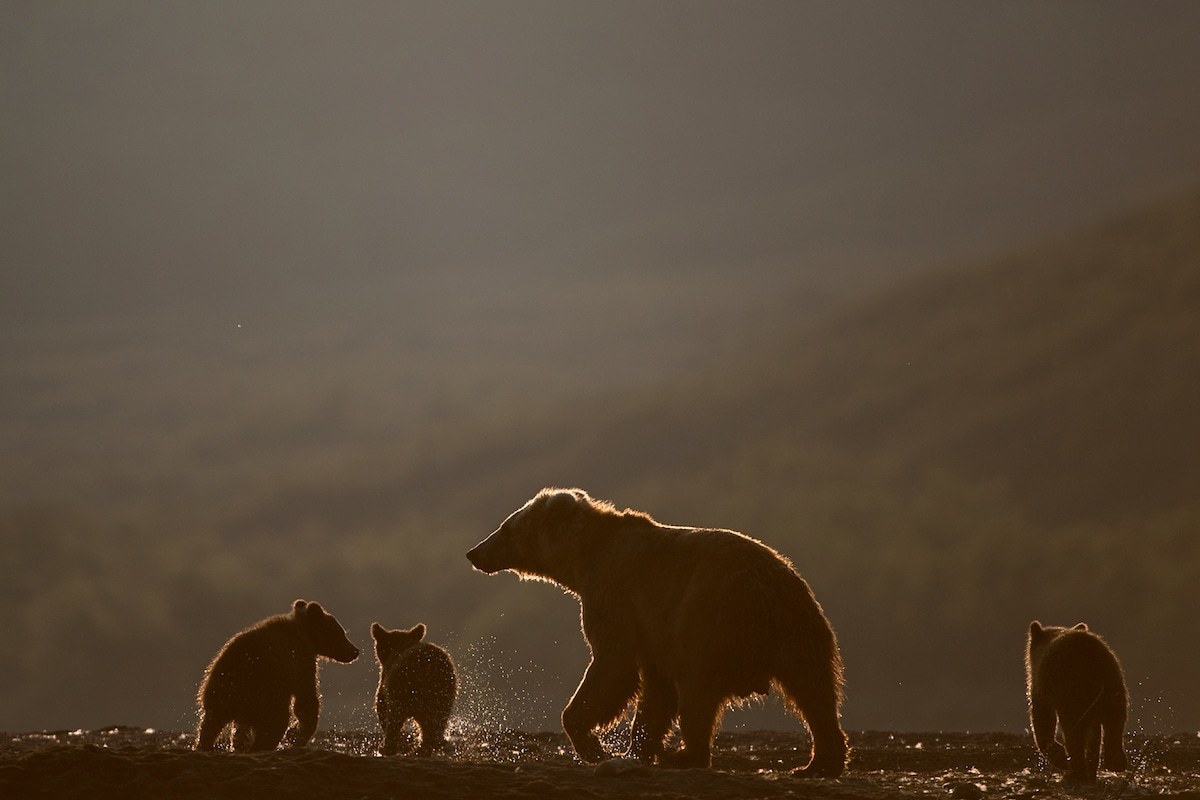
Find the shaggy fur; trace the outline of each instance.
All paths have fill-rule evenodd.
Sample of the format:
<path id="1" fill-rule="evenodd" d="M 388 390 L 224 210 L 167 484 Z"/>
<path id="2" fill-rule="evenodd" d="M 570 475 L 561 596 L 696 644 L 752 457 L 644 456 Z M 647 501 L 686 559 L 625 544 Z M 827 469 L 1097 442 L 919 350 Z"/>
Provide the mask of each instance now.
<path id="1" fill-rule="evenodd" d="M 1034 620 L 1030 625 L 1026 653 L 1027 688 L 1031 726 L 1036 745 L 1052 765 L 1066 770 L 1069 779 L 1088 782 L 1095 781 L 1102 751 L 1104 768 L 1116 771 L 1127 770 L 1128 764 L 1122 741 L 1128 706 L 1128 695 L 1122 669 L 1115 654 L 1103 639 L 1081 622 L 1072 628 L 1045 626 Z M 1061 730 L 1065 746 L 1056 739 L 1056 727 Z"/>
<path id="2" fill-rule="evenodd" d="M 427 629 L 422 623 L 406 630 L 388 630 L 373 622 L 371 629 L 380 673 L 376 696 L 376 712 L 385 737 L 380 751 L 384 755 L 394 755 L 401 751 L 404 740 L 403 728 L 411 718 L 420 731 L 419 754 L 425 755 L 442 746 L 457 691 L 457 678 L 454 664 L 448 653 L 439 646 L 422 641 Z"/>
<path id="3" fill-rule="evenodd" d="M 294 746 L 305 746 L 317 729 L 320 703 L 317 666 L 319 656 L 343 663 L 353 662 L 360 654 L 336 619 L 325 612 L 319 604 L 296 599 L 290 614 L 273 616 L 233 636 L 208 666 L 198 694 L 200 717 L 194 744 L 195 750 L 211 750 L 227 725 L 233 724 L 232 744 L 235 750 L 259 751 L 276 749 L 287 733 Z M 289 732 L 293 710 L 297 721 Z"/>
<path id="4" fill-rule="evenodd" d="M 762 543 L 734 531 L 667 526 L 638 511 L 619 511 L 577 489 L 545 489 L 506 519 L 500 527 L 466 555 L 475 568 L 489 574 L 504 570 L 558 584 L 579 597 L 582 628 L 593 658 L 562 716 L 563 726 L 580 758 L 591 763 L 609 757 L 596 735 L 621 717 L 631 700 L 636 702 L 629 756 L 676 766 L 710 766 L 712 739 L 725 707 L 776 686 L 813 735 L 813 756 L 801 774 L 836 777 L 843 771 L 848 755 L 847 740 L 839 721 L 844 672 L 835 633 L 810 589 L 785 558 Z M 676 752 L 666 752 L 665 739 L 676 721 L 683 746 Z"/>

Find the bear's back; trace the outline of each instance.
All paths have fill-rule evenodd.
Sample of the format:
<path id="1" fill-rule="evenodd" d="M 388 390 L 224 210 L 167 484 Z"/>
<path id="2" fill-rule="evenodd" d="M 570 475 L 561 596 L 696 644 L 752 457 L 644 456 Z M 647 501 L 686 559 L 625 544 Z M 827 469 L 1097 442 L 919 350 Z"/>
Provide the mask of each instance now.
<path id="1" fill-rule="evenodd" d="M 1124 701 L 1126 693 L 1123 673 L 1115 654 L 1103 639 L 1088 630 L 1069 629 L 1062 632 L 1046 643 L 1036 663 L 1034 679 L 1041 690 L 1057 696 L 1079 695 L 1093 698 L 1099 695 L 1106 695 L 1113 699 Z"/>
<path id="2" fill-rule="evenodd" d="M 629 568 L 637 572 L 636 591 L 640 605 L 663 605 L 670 597 L 686 606 L 693 599 L 715 619 L 733 614 L 745 621 L 764 625 L 769 618 L 788 617 L 785 627 L 791 624 L 791 615 L 798 611 L 806 617 L 820 609 L 807 583 L 787 558 L 766 544 L 739 532 L 723 529 L 667 527 L 663 529 L 658 540 L 640 553 L 639 566 Z M 786 630 L 778 630 L 769 635 L 788 635 Z"/>
<path id="3" fill-rule="evenodd" d="M 453 701 L 457 686 L 456 671 L 452 660 L 446 651 L 434 644 L 421 642 L 400 653 L 386 671 L 385 685 L 390 696 L 397 702 L 410 699 L 419 702 L 424 697 L 434 702 Z"/>
<path id="4" fill-rule="evenodd" d="M 303 634 L 295 620 L 287 614 L 265 620 L 237 634 L 229 640 L 215 658 L 208 671 L 203 690 L 207 694 L 230 691 L 273 693 L 280 690 L 292 691 L 297 675 L 297 662 L 308 660 Z"/>
<path id="5" fill-rule="evenodd" d="M 644 527 L 638 526 L 626 531 L 623 539 L 615 539 L 611 548 L 612 554 L 622 558 L 634 553 L 652 562 L 646 566 L 672 566 L 676 569 L 683 564 L 689 569 L 714 570 L 720 573 L 740 572 L 753 574 L 768 580 L 798 577 L 797 572 L 789 559 L 761 541 L 740 532 L 715 528 L 692 528 L 677 526 L 662 526 Z"/>

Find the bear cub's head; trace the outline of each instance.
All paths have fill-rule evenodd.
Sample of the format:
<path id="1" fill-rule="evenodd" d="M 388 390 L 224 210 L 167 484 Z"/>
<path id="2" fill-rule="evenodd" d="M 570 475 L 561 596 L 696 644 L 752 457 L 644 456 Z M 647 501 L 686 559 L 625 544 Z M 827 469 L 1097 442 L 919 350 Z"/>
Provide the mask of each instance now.
<path id="1" fill-rule="evenodd" d="M 386 665 L 409 649 L 422 641 L 426 632 L 426 626 L 420 623 L 409 629 L 388 630 L 375 621 L 371 627 L 371 634 L 374 641 L 376 657 L 380 665 Z"/>
<path id="2" fill-rule="evenodd" d="M 554 547 L 553 543 L 577 518 L 580 513 L 592 508 L 593 502 L 586 492 L 579 489 L 548 489 L 543 490 L 507 518 L 499 528 L 469 551 L 466 555 L 474 568 L 490 575 L 503 570 L 511 570 L 524 575 L 546 576 L 547 558 Z"/>
<path id="3" fill-rule="evenodd" d="M 1088 627 L 1086 623 L 1081 622 L 1070 628 L 1055 626 L 1044 626 L 1036 620 L 1030 623 L 1027 649 L 1029 660 L 1036 660 L 1046 646 L 1065 634 L 1076 632 L 1089 632 Z"/>
<path id="4" fill-rule="evenodd" d="M 346 631 L 336 619 L 325 611 L 319 603 L 306 601 L 297 599 L 293 605 L 292 615 L 304 630 L 318 656 L 322 656 L 341 663 L 351 663 L 360 655 L 359 649 L 349 641 Z"/>

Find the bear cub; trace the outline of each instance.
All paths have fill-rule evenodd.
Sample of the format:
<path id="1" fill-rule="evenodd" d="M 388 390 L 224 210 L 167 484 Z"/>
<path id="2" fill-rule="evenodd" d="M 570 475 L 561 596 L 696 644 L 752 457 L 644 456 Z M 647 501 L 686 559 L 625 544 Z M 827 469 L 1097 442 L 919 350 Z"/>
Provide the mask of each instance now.
<path id="1" fill-rule="evenodd" d="M 1034 620 L 1029 628 L 1026 658 L 1027 688 L 1031 726 L 1037 747 L 1053 766 L 1066 770 L 1066 779 L 1084 782 L 1095 781 L 1102 751 L 1104 768 L 1121 772 L 1129 767 L 1122 740 L 1129 702 L 1123 671 L 1115 654 L 1105 641 L 1082 622 L 1071 628 L 1048 626 Z M 1056 737 L 1056 728 L 1062 732 L 1062 744 Z"/>
<path id="2" fill-rule="evenodd" d="M 211 750 L 228 724 L 233 723 L 232 746 L 235 751 L 263 751 L 276 749 L 287 734 L 293 746 L 305 746 L 317 729 L 320 704 L 317 663 L 320 656 L 342 663 L 354 662 L 360 652 L 348 639 L 344 628 L 316 602 L 296 600 L 290 613 L 271 617 L 233 636 L 209 664 L 197 695 L 200 717 L 194 744 L 196 750 Z M 294 712 L 295 722 L 289 729 Z"/>
<path id="3" fill-rule="evenodd" d="M 457 692 L 457 678 L 454 664 L 448 653 L 437 645 L 422 641 L 426 632 L 425 624 L 418 624 L 409 629 L 388 630 L 375 621 L 371 627 L 380 673 L 376 696 L 376 712 L 385 737 L 380 752 L 384 755 L 394 755 L 400 752 L 406 740 L 403 730 L 409 719 L 414 720 L 420 732 L 418 754 L 426 755 L 443 746 L 447 727 Z"/>

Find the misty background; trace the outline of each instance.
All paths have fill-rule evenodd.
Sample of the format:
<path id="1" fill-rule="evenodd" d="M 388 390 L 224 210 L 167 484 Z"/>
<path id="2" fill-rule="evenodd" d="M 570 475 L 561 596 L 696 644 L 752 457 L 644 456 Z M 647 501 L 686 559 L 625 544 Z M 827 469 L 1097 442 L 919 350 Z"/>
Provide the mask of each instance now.
<path id="1" fill-rule="evenodd" d="M 552 730 L 587 661 L 575 601 L 551 586 L 472 572 L 463 554 L 544 485 L 573 485 L 668 523 L 741 529 L 785 553 L 809 581 L 840 636 L 847 669 L 848 729 L 1022 730 L 1025 720 L 1023 652 L 1027 623 L 1091 624 L 1122 657 L 1133 697 L 1132 731 L 1197 731 L 1200 651 L 1200 103 L 1200 7 L 1189 3 L 590 3 L 20 2 L 0 1 L 0 514 L 0 731 L 131 725 L 188 730 L 202 668 L 230 634 L 303 598 L 324 603 L 368 650 L 368 626 L 424 623 L 459 662 L 464 688 L 458 711 L 469 724 Z M 323 727 L 372 728 L 376 668 L 369 651 L 355 665 L 323 667 Z M 725 726 L 794 727 L 777 702 L 728 714 Z"/>

